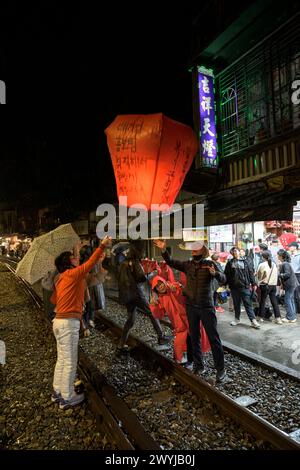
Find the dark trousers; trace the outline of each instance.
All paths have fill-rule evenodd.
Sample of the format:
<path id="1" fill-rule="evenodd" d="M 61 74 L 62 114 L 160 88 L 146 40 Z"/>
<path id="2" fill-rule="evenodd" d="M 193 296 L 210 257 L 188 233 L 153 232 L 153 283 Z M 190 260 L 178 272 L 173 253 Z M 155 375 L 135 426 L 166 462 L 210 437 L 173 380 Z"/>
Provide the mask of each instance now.
<path id="1" fill-rule="evenodd" d="M 242 300 L 247 314 L 251 322 L 255 317 L 255 316 L 252 304 L 251 297 L 251 293 L 249 288 L 231 288 L 231 293 L 233 301 L 235 314 L 235 318 L 239 320 L 240 320 L 241 310 L 241 302 Z"/>
<path id="2" fill-rule="evenodd" d="M 280 313 L 276 296 L 276 286 L 272 286 L 260 284 L 260 300 L 259 307 L 258 316 L 262 318 L 265 318 L 265 306 L 267 297 L 269 296 L 273 309 L 275 317 L 278 318 L 280 317 Z"/>
<path id="3" fill-rule="evenodd" d="M 91 320 L 94 320 L 94 310 L 91 299 L 90 301 L 89 301 L 85 303 L 85 307 L 83 317 L 84 326 L 87 328 L 88 328 L 90 319 Z"/>
<path id="4" fill-rule="evenodd" d="M 47 317 L 48 318 L 52 321 L 54 319 L 55 315 L 54 310 L 55 306 L 51 303 L 50 299 L 53 293 L 52 291 L 47 290 L 43 288 L 43 298 L 45 313 Z"/>
<path id="5" fill-rule="evenodd" d="M 218 296 L 218 294 L 215 290 L 213 294 L 214 306 L 217 307 L 218 307 L 218 300 L 217 302 Z"/>
<path id="6" fill-rule="evenodd" d="M 221 341 L 217 329 L 217 320 L 214 307 L 207 307 L 203 308 L 190 305 L 186 305 L 187 315 L 189 323 L 190 334 L 192 346 L 193 358 L 195 366 L 204 367 L 202 353 L 200 345 L 200 320 L 201 320 L 208 337 L 211 346 L 215 367 L 218 371 L 224 369 L 224 355 Z"/>
<path id="7" fill-rule="evenodd" d="M 296 276 L 299 283 L 299 286 L 296 287 L 294 293 L 294 297 L 295 307 L 296 313 L 300 314 L 300 273 L 296 273 Z"/>
<path id="8" fill-rule="evenodd" d="M 146 299 L 147 298 L 137 297 L 134 301 L 129 303 L 126 305 L 128 318 L 125 323 L 118 347 L 123 348 L 128 339 L 130 331 L 134 325 L 136 318 L 137 309 L 141 310 L 144 313 L 148 316 L 159 339 L 163 337 L 163 332 L 159 320 L 154 318 L 150 309 L 149 304 Z"/>

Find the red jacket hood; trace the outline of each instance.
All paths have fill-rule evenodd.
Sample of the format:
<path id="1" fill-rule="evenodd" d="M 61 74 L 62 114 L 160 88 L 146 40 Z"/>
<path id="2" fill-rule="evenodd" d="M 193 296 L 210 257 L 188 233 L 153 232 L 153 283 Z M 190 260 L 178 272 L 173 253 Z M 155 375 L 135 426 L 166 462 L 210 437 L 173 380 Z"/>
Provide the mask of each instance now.
<path id="1" fill-rule="evenodd" d="M 168 287 L 168 282 L 162 277 L 158 275 L 156 276 L 152 279 L 152 290 L 156 287 L 159 281 L 163 282 L 167 289 Z"/>

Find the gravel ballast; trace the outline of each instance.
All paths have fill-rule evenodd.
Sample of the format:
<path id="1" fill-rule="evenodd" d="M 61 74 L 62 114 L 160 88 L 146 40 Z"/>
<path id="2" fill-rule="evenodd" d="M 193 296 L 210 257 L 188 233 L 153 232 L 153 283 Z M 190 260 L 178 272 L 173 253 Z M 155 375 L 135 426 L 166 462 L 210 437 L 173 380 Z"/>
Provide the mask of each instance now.
<path id="1" fill-rule="evenodd" d="M 53 334 L 41 317 L 40 313 L 30 298 L 17 282 L 13 274 L 9 273 L 0 263 L 0 339 L 4 341 L 6 346 L 6 365 L 0 365 L 0 447 L 12 449 L 69 450 L 98 449 L 111 448 L 108 439 L 104 434 L 100 434 L 96 428 L 96 423 L 93 415 L 86 404 L 69 410 L 60 410 L 57 404 L 53 404 L 50 400 L 54 367 L 56 359 L 56 344 Z"/>

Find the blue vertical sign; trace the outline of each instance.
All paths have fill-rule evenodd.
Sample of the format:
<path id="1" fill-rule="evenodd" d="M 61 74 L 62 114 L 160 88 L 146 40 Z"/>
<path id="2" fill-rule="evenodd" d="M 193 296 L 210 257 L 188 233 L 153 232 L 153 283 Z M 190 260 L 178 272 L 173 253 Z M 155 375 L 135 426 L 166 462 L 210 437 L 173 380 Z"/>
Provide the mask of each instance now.
<path id="1" fill-rule="evenodd" d="M 212 71 L 203 67 L 198 67 L 198 77 L 199 99 L 200 123 L 200 152 L 202 156 L 203 166 L 213 167 L 217 167 L 217 150 L 216 133 L 215 114 L 214 91 L 214 76 Z"/>

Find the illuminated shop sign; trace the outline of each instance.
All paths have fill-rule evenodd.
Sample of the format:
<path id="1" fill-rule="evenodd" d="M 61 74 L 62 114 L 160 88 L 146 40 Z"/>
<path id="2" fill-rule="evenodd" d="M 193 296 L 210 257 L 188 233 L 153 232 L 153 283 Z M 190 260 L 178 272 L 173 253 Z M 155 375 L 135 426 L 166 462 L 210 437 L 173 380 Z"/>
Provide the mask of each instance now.
<path id="1" fill-rule="evenodd" d="M 199 99 L 200 123 L 200 152 L 202 156 L 202 162 L 203 166 L 214 167 L 217 165 L 217 154 L 216 131 L 215 116 L 214 93 L 214 76 L 212 70 L 202 67 L 198 67 L 198 77 Z"/>

